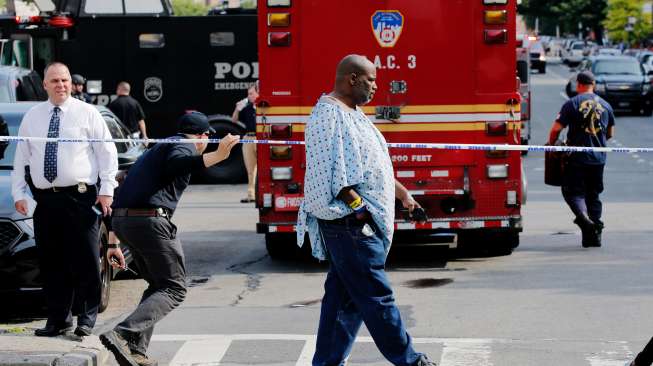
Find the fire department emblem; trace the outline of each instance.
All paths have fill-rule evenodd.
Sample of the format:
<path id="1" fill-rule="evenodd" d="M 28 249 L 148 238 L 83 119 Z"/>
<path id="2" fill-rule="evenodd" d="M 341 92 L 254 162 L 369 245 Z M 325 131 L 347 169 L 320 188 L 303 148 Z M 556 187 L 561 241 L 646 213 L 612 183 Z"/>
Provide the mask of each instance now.
<path id="1" fill-rule="evenodd" d="M 150 77 L 144 80 L 144 96 L 146 100 L 152 103 L 158 102 L 162 97 L 163 92 L 162 85 L 162 79 L 155 77 Z"/>
<path id="2" fill-rule="evenodd" d="M 404 17 L 399 11 L 393 10 L 379 10 L 372 15 L 371 20 L 372 30 L 377 41 L 381 47 L 394 47 L 400 37 L 404 23 Z"/>

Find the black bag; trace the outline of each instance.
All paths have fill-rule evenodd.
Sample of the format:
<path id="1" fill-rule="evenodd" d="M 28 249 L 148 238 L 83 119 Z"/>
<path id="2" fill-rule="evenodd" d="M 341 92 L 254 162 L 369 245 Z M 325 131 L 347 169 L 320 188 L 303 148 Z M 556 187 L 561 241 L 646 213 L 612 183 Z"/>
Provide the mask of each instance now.
<path id="1" fill-rule="evenodd" d="M 565 152 L 545 151 L 545 159 L 544 180 L 545 184 L 553 186 L 561 186 L 563 181 L 563 176 L 566 163 L 569 153 Z M 565 144 L 561 142 L 556 142 L 555 146 L 564 146 Z"/>

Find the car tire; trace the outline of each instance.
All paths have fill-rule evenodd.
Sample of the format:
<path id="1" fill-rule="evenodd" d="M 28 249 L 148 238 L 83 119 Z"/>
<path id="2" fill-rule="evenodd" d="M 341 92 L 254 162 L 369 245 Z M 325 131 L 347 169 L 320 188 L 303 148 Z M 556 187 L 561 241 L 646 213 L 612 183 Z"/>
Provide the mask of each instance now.
<path id="1" fill-rule="evenodd" d="M 648 117 L 653 116 L 653 107 L 649 106 L 650 107 L 644 107 L 642 111 L 642 115 Z"/>
<path id="2" fill-rule="evenodd" d="M 111 287 L 111 281 L 113 277 L 113 269 L 109 262 L 107 255 L 107 249 L 108 235 L 106 227 L 102 223 L 100 234 L 100 255 L 99 259 L 101 295 L 100 298 L 100 302 L 98 311 L 101 313 L 107 309 L 110 301 Z"/>
<path id="3" fill-rule="evenodd" d="M 266 248 L 269 255 L 272 259 L 282 260 L 289 259 L 296 257 L 298 251 L 295 248 L 299 249 L 296 242 L 296 237 L 294 233 L 266 233 L 265 238 Z"/>
<path id="4" fill-rule="evenodd" d="M 575 92 L 571 90 L 571 83 L 568 82 L 565 88 L 566 95 L 570 98 L 574 97 L 576 93 Z"/>
<path id="5" fill-rule="evenodd" d="M 539 68 L 539 73 L 541 74 L 545 74 L 546 72 L 546 64 L 542 64 Z"/>
<path id="6" fill-rule="evenodd" d="M 242 183 L 247 181 L 247 174 L 242 153 L 242 144 L 237 144 L 232 150 L 227 159 L 211 167 L 207 168 L 196 174 L 196 178 L 202 183 L 213 184 L 233 184 Z M 210 121 L 211 126 L 217 131 L 209 137 L 211 138 L 221 138 L 225 136 L 229 133 L 233 135 L 244 135 L 244 131 L 239 125 L 235 124 L 226 116 L 221 116 Z M 207 146 L 205 153 L 211 152 L 217 149 L 218 144 L 212 143 Z"/>

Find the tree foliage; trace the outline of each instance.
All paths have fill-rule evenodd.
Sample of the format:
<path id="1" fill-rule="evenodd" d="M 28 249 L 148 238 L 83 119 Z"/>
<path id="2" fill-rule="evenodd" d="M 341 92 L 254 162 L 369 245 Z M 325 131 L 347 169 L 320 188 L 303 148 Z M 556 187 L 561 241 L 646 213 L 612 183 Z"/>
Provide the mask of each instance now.
<path id="1" fill-rule="evenodd" d="M 606 16 L 607 8 L 607 0 L 524 0 L 519 7 L 519 12 L 526 17 L 528 24 L 533 27 L 535 17 L 540 18 L 540 22 L 544 22 L 548 27 L 546 33 L 552 34 L 551 29 L 558 25 L 562 33 L 568 33 L 577 34 L 579 21 L 582 25 L 582 30 L 583 36 L 587 36 L 590 31 L 594 31 L 596 37 L 600 39 L 603 32 L 603 22 Z"/>
<path id="2" fill-rule="evenodd" d="M 614 41 L 637 42 L 644 40 L 651 32 L 651 21 L 649 17 L 644 16 L 643 10 L 644 0 L 610 0 L 608 6 L 608 12 L 605 20 L 604 25 L 609 34 L 610 38 Z M 629 22 L 629 18 L 635 19 L 635 23 L 632 26 L 632 31 L 628 31 L 626 28 Z"/>
<path id="3" fill-rule="evenodd" d="M 200 16 L 208 14 L 209 7 L 200 3 L 196 3 L 195 1 L 191 0 L 172 0 L 174 15 L 179 16 Z"/>

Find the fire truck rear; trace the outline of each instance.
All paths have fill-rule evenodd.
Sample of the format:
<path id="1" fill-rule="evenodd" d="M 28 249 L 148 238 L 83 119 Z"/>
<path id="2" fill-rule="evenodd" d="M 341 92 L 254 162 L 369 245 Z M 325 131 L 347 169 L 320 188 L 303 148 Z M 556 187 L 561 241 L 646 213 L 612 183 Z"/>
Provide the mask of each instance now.
<path id="1" fill-rule="evenodd" d="M 260 82 L 257 135 L 259 139 L 303 141 L 304 128 L 313 106 L 321 94 L 333 88 L 335 66 L 342 57 L 351 53 L 363 54 L 375 63 L 379 88 L 372 103 L 362 108 L 390 143 L 501 144 L 519 144 L 521 139 L 519 84 L 516 77 L 515 33 L 515 0 L 353 1 L 308 2 L 285 0 L 259 0 L 258 11 Z M 453 149 L 445 150 L 407 148 L 390 148 L 396 177 L 425 209 L 429 217 L 428 223 L 409 222 L 397 209 L 395 242 L 439 243 L 444 236 L 450 246 L 477 245 L 494 253 L 509 254 L 518 244 L 522 228 L 521 207 L 525 197 L 520 152 Z M 267 249 L 272 257 L 284 256 L 294 244 L 295 224 L 304 182 L 305 156 L 303 145 L 284 144 L 280 145 L 259 145 L 257 199 L 260 216 L 257 231 L 265 234 Z"/>

